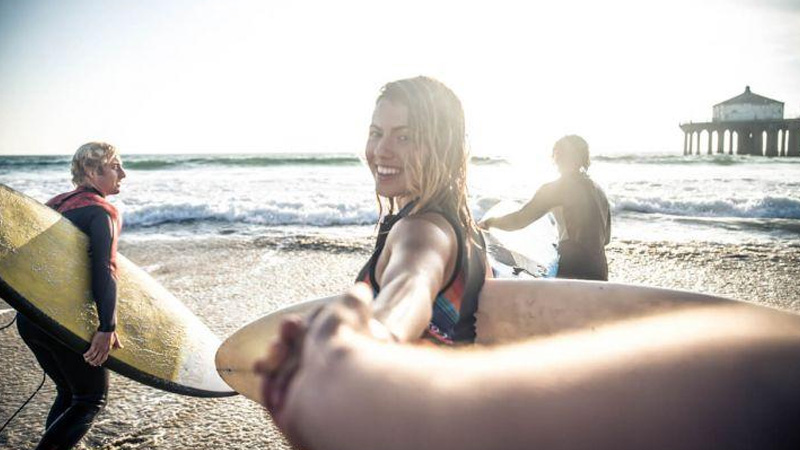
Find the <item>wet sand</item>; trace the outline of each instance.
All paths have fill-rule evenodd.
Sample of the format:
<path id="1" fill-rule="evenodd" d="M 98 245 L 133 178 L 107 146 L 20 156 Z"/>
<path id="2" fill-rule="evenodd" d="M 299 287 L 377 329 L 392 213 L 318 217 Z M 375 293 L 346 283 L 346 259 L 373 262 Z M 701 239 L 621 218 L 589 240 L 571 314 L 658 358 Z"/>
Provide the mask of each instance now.
<path id="1" fill-rule="evenodd" d="M 282 306 L 304 299 L 329 295 L 348 287 L 368 255 L 372 243 L 365 238 L 328 240 L 312 236 L 246 238 L 233 236 L 201 240 L 139 241 L 122 239 L 120 251 L 149 272 L 205 321 L 223 339 L 244 324 Z M 109 404 L 82 443 L 83 449 L 210 449 L 289 448 L 259 406 L 239 396 L 219 399 L 200 399 L 165 393 L 112 374 Z M 797 279 L 800 274 L 800 246 L 677 244 L 614 241 L 608 248 L 611 281 L 692 290 L 735 298 L 800 312 L 800 288 Z M 41 370 L 13 327 L 0 332 L 0 421 L 5 421 L 36 387 L 41 379 Z M 42 430 L 46 412 L 54 396 L 53 384 L 48 380 L 41 391 L 0 437 L 0 448 L 18 449 L 33 448 Z M 8 322 L 13 314 L 0 312 L 0 325 Z M 0 310 L 9 309 L 1 301 Z"/>

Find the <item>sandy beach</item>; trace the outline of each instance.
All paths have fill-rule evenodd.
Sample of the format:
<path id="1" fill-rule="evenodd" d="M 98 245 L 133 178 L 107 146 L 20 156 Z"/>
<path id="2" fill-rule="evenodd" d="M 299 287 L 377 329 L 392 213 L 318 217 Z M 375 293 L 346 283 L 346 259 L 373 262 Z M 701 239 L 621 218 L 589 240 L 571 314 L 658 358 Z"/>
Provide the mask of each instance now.
<path id="1" fill-rule="evenodd" d="M 197 314 L 223 339 L 244 324 L 279 307 L 305 299 L 329 295 L 347 287 L 369 254 L 371 242 L 365 237 L 328 239 L 310 235 L 247 237 L 230 235 L 204 239 L 123 240 L 119 251 L 147 270 Z M 109 404 L 82 443 L 87 449 L 212 449 L 287 448 L 286 443 L 259 406 L 239 396 L 220 399 L 200 399 L 165 393 L 113 374 Z M 700 291 L 800 312 L 800 289 L 796 280 L 800 263 L 800 246 L 649 243 L 614 240 L 608 248 L 611 281 Z M 0 420 L 5 421 L 38 385 L 43 374 L 13 327 L 0 332 L 0 353 L 4 362 L 0 367 Z M 12 449 L 32 448 L 41 433 L 46 413 L 54 395 L 53 384 L 48 380 L 41 391 L 0 437 L 0 447 Z M 7 323 L 13 314 L 2 313 L 0 323 Z M 0 310 L 9 309 L 3 302 Z"/>

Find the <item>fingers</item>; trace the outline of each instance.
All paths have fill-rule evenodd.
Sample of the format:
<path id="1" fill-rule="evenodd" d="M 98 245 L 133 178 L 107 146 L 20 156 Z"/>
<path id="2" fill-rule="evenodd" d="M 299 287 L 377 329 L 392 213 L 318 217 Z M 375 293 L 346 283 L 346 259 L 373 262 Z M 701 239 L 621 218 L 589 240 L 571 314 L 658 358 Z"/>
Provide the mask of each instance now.
<path id="1" fill-rule="evenodd" d="M 100 366 L 105 363 L 108 358 L 110 350 L 110 348 L 109 348 L 104 351 L 100 352 L 95 360 L 95 364 L 94 365 L 99 367 Z"/>
<path id="2" fill-rule="evenodd" d="M 335 302 L 322 309 L 317 315 L 309 327 L 309 334 L 314 341 L 326 340 L 338 332 L 341 326 L 345 325 L 357 330 L 365 331 L 371 318 L 371 310 L 372 290 L 364 283 L 356 283 Z"/>
<path id="3" fill-rule="evenodd" d="M 272 372 L 265 377 L 262 395 L 262 400 L 267 408 L 273 415 L 277 414 L 283 409 L 290 385 L 294 378 L 300 366 L 301 353 L 297 352 L 290 352 L 281 365 L 280 370 Z"/>
<path id="4" fill-rule="evenodd" d="M 360 282 L 353 285 L 345 294 L 342 300 L 343 304 L 352 309 L 357 315 L 358 320 L 362 323 L 366 323 L 371 318 L 371 305 L 373 298 L 373 293 L 370 287 L 366 283 Z"/>
<path id="5" fill-rule="evenodd" d="M 89 365 L 97 367 L 105 363 L 108 358 L 111 349 L 114 345 L 114 341 L 115 333 L 109 333 L 97 332 L 93 337 L 89 348 L 83 355 L 84 359 Z"/>
<path id="6" fill-rule="evenodd" d="M 278 338 L 269 345 L 266 357 L 256 362 L 254 371 L 263 375 L 268 375 L 281 369 L 281 365 L 291 356 L 293 349 L 299 351 L 304 333 L 304 328 L 298 317 L 293 317 L 287 319 L 281 323 Z"/>
<path id="7" fill-rule="evenodd" d="M 254 367 L 255 372 L 262 375 L 269 375 L 279 369 L 281 364 L 288 358 L 288 346 L 278 340 L 270 344 L 268 348 L 266 357 L 257 361 Z"/>
<path id="8" fill-rule="evenodd" d="M 91 365 L 90 361 L 94 361 L 97 355 L 97 350 L 93 344 L 83 355 L 84 360 Z"/>
<path id="9" fill-rule="evenodd" d="M 392 342 L 396 343 L 400 342 L 399 338 L 390 331 L 388 327 L 376 319 L 369 319 L 368 328 L 370 333 L 375 339 L 388 342 Z"/>
<path id="10" fill-rule="evenodd" d="M 115 349 L 120 349 L 124 348 L 116 332 L 114 332 L 113 335 L 113 344 L 112 348 Z"/>
<path id="11" fill-rule="evenodd" d="M 262 402 L 277 420 L 284 406 L 291 383 L 300 369 L 306 337 L 322 345 L 345 324 L 355 329 L 366 330 L 371 314 L 372 290 L 365 284 L 359 282 L 334 302 L 315 311 L 306 318 L 292 317 L 281 323 L 277 339 L 269 345 L 266 356 L 254 364 L 254 371 L 263 376 L 262 389 Z"/>
<path id="12" fill-rule="evenodd" d="M 275 418 L 282 411 L 290 384 L 299 368 L 305 334 L 305 325 L 299 317 L 293 317 L 281 323 L 278 338 L 270 344 L 266 357 L 256 363 L 254 370 L 263 376 L 261 402 Z"/>
<path id="13" fill-rule="evenodd" d="M 90 347 L 83 355 L 85 361 L 90 365 L 95 366 L 101 352 L 100 352 L 98 340 L 94 336 L 91 342 Z"/>
<path id="14" fill-rule="evenodd" d="M 103 364 L 106 360 L 108 356 L 108 350 L 104 350 L 98 346 L 92 345 L 88 351 L 84 355 L 84 359 L 89 365 L 97 367 Z"/>

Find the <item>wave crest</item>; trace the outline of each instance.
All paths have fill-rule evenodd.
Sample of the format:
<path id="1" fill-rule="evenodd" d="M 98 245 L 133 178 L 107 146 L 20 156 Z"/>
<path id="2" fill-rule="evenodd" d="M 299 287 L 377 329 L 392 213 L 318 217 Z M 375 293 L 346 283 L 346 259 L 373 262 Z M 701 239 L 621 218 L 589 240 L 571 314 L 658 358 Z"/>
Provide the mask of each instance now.
<path id="1" fill-rule="evenodd" d="M 333 154 L 317 155 L 247 155 L 231 156 L 227 155 L 189 156 L 174 156 L 170 157 L 156 156 L 151 157 L 143 156 L 131 156 L 125 159 L 126 168 L 141 170 L 154 170 L 203 166 L 240 167 L 306 166 L 351 166 L 360 164 L 361 159 L 354 155 L 337 155 Z"/>
<path id="2" fill-rule="evenodd" d="M 133 208 L 124 208 L 124 223 L 126 227 L 143 228 L 173 223 L 199 222 L 199 221 L 277 226 L 298 225 L 324 227 L 350 225 L 367 225 L 376 223 L 377 213 L 372 209 L 360 208 L 356 205 L 330 204 L 306 205 L 298 203 L 279 202 L 271 204 L 252 207 L 232 204 L 215 206 L 201 203 L 160 204 Z"/>
<path id="3" fill-rule="evenodd" d="M 762 198 L 751 200 L 724 199 L 706 200 L 677 200 L 654 198 L 621 199 L 615 202 L 614 210 L 651 214 L 655 213 L 675 216 L 698 217 L 723 217 L 746 218 L 775 219 L 800 219 L 800 200 L 788 197 L 780 197 L 766 196 Z"/>

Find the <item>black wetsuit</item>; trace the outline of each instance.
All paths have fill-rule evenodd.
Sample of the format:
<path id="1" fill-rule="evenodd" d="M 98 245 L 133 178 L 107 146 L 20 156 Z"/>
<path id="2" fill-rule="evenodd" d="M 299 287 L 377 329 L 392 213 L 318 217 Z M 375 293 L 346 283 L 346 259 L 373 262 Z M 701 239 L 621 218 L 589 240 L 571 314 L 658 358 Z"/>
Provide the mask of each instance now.
<path id="1" fill-rule="evenodd" d="M 542 215 L 548 210 L 553 212 L 559 229 L 559 266 L 557 277 L 562 278 L 597 280 L 608 280 L 608 269 L 604 246 L 609 243 L 611 222 L 609 203 L 603 190 L 584 173 L 573 173 L 564 175 L 556 181 L 543 185 L 537 192 L 531 202 Z"/>
<path id="2" fill-rule="evenodd" d="M 56 385 L 57 395 L 45 422 L 45 432 L 36 449 L 68 449 L 77 444 L 90 428 L 95 417 L 105 405 L 109 383 L 108 370 L 102 367 L 94 367 L 85 362 L 82 355 L 73 351 L 46 333 L 22 315 L 18 313 L 17 324 L 20 336 L 33 353 L 43 369 Z M 101 206 L 90 201 L 71 203 L 78 208 L 66 210 L 62 214 L 90 237 L 91 287 L 97 307 L 100 325 L 98 331 L 115 331 L 116 281 L 114 276 L 117 235 L 120 227 L 114 213 L 107 203 Z M 72 191 L 97 200 L 98 193 Z"/>
<path id="3" fill-rule="evenodd" d="M 448 281 L 438 294 L 434 302 L 431 320 L 422 338 L 438 344 L 451 345 L 455 343 L 473 343 L 476 337 L 475 317 L 478 307 L 478 297 L 485 280 L 491 274 L 487 270 L 485 244 L 482 236 L 478 232 L 470 239 L 466 238 L 466 232 L 456 218 L 441 211 L 433 210 L 448 221 L 456 234 L 458 249 L 458 255 L 454 269 Z M 391 229 L 398 221 L 407 216 L 415 203 L 410 203 L 395 215 L 387 215 L 381 222 L 374 252 L 357 277 L 356 281 L 361 281 L 369 284 L 375 297 L 381 291 L 375 273 L 378 259 L 383 251 L 386 240 Z"/>

